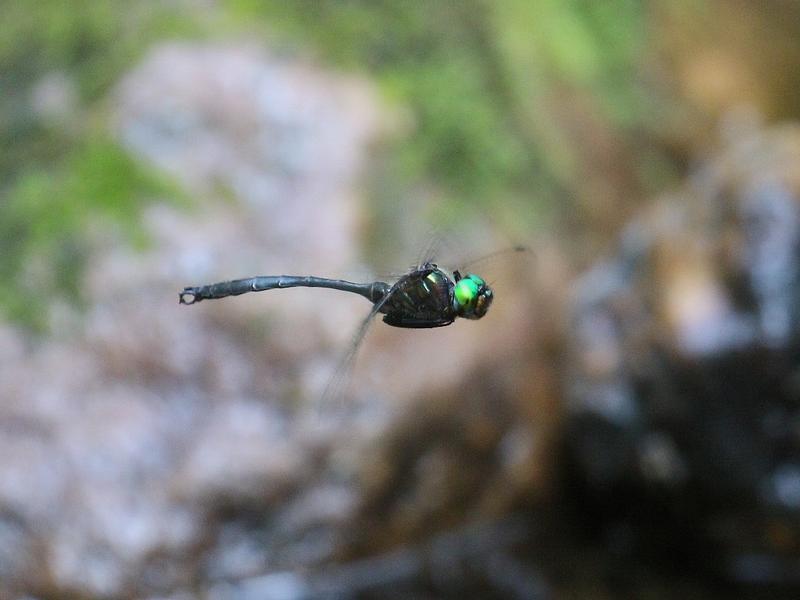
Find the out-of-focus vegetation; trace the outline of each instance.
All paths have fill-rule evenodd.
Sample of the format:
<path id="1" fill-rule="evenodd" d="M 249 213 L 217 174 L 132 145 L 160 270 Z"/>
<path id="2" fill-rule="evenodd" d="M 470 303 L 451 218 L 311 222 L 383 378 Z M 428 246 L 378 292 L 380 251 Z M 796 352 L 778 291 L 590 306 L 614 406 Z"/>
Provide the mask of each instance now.
<path id="1" fill-rule="evenodd" d="M 175 196 L 157 176 L 131 161 L 105 131 L 104 101 L 116 80 L 157 41 L 178 38 L 255 38 L 289 53 L 312 54 L 320 64 L 371 75 L 399 116 L 400 127 L 377 156 L 369 210 L 381 238 L 380 223 L 416 192 L 434 200 L 427 218 L 440 224 L 475 214 L 487 215 L 517 235 L 567 212 L 574 223 L 610 229 L 625 219 L 625 210 L 642 197 L 669 186 L 686 162 L 686 138 L 708 139 L 709 126 L 738 96 L 768 113 L 788 117 L 799 112 L 798 74 L 789 67 L 800 52 L 795 34 L 800 12 L 792 2 L 776 2 L 764 11 L 747 2 L 641 2 L 614 0 L 600 3 L 514 0 L 423 3 L 385 0 L 324 0 L 139 3 L 46 0 L 34 3 L 5 0 L 0 21 L 0 222 L 3 234 L 3 305 L 16 317 L 33 323 L 32 285 L 22 267 L 35 255 L 45 264 L 68 264 L 49 293 L 74 292 L 81 261 L 75 260 L 86 215 L 101 213 L 132 232 L 139 209 L 152 196 Z M 54 82 L 63 99 L 55 112 L 41 97 Z M 769 77 L 767 66 L 783 76 Z"/>
<path id="2" fill-rule="evenodd" d="M 408 185 L 424 180 L 436 182 L 443 219 L 453 219 L 461 210 L 476 209 L 494 214 L 506 224 L 522 221 L 529 227 L 542 217 L 542 209 L 556 205 L 574 207 L 581 193 L 581 160 L 562 105 L 579 97 L 596 120 L 613 129 L 646 130 L 653 117 L 648 89 L 638 75 L 645 46 L 645 17 L 643 4 L 627 0 L 593 3 L 532 2 L 513 0 L 495 3 L 478 0 L 433 3 L 350 0 L 344 2 L 303 0 L 296 2 L 230 0 L 225 4 L 247 23 L 255 22 L 315 49 L 318 57 L 349 69 L 366 70 L 377 78 L 388 98 L 410 111 L 411 127 L 391 148 L 392 161 L 380 182 L 395 181 L 399 186 L 381 196 L 389 206 L 409 197 Z"/>
<path id="3" fill-rule="evenodd" d="M 84 140 L 60 158 L 57 169 L 42 167 L 25 170 L 7 192 L 0 222 L 0 251 L 5 259 L 0 264 L 0 275 L 6 283 L 0 291 L 0 301 L 12 318 L 37 328 L 46 326 L 44 309 L 55 295 L 63 294 L 78 303 L 82 298 L 78 283 L 87 248 L 80 236 L 93 222 L 106 221 L 116 224 L 116 231 L 131 242 L 144 243 L 143 233 L 138 226 L 138 215 L 146 199 L 168 193 L 172 186 L 138 164 L 117 144 L 105 138 Z"/>
<path id="4" fill-rule="evenodd" d="M 142 243 L 142 234 L 137 225 L 140 210 L 149 199 L 177 197 L 177 187 L 133 159 L 109 134 L 103 115 L 103 98 L 124 71 L 155 40 L 189 31 L 177 10 L 166 10 L 151 2 L 137 7 L 123 2 L 61 2 L 57 0 L 32 3 L 2 2 L 0 28 L 0 184 L 0 275 L 4 283 L 0 292 L 0 304 L 11 318 L 39 329 L 46 325 L 45 305 L 59 295 L 80 302 L 78 283 L 87 249 L 82 236 L 92 221 L 112 222 L 129 240 Z"/>

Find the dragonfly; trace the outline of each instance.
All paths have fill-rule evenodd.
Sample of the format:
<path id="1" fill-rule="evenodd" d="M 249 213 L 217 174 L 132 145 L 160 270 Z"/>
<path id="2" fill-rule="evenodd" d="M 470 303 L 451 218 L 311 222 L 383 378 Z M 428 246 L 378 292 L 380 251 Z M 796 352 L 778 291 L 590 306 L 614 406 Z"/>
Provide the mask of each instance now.
<path id="1" fill-rule="evenodd" d="M 179 292 L 179 304 L 192 305 L 205 300 L 218 299 L 254 292 L 297 287 L 324 288 L 359 294 L 374 305 L 357 331 L 343 365 L 351 362 L 374 316 L 383 314 L 383 322 L 391 326 L 402 328 L 427 329 L 451 325 L 459 318 L 474 320 L 480 319 L 486 315 L 494 299 L 494 290 L 480 275 L 456 270 L 449 272 L 431 260 L 425 260 L 391 283 L 379 281 L 361 283 L 315 276 L 269 275 L 245 278 L 198 286 L 188 286 Z M 521 252 L 529 251 L 526 246 L 515 246 L 507 250 L 502 250 L 467 263 L 476 264 L 508 251 Z"/>

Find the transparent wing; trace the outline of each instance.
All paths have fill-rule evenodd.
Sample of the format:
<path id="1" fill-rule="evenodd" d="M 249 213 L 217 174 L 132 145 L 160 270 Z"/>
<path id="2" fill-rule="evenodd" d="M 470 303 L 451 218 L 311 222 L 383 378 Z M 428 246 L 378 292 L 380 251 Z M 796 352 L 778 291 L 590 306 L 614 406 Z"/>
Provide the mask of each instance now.
<path id="1" fill-rule="evenodd" d="M 521 254 L 527 253 L 528 254 L 533 255 L 533 251 L 530 247 L 523 245 L 516 245 L 511 247 L 492 252 L 460 263 L 459 268 L 464 272 L 471 270 L 477 266 L 488 263 L 505 255 L 518 253 Z"/>
<path id="2" fill-rule="evenodd" d="M 426 263 L 431 262 L 435 262 L 436 257 L 440 255 L 444 244 L 445 238 L 441 231 L 437 229 L 429 233 L 426 244 L 419 255 L 417 257 L 417 263 L 412 267 L 417 268 Z"/>
<path id="3" fill-rule="evenodd" d="M 439 228 L 430 232 L 423 250 L 419 256 L 417 266 L 427 262 L 433 262 L 446 269 L 459 269 L 463 271 L 489 263 L 493 260 L 507 254 L 520 253 L 533 253 L 528 246 L 521 244 L 514 244 L 500 250 L 491 252 L 487 254 L 482 254 L 465 261 L 464 256 L 469 256 L 468 247 L 473 247 L 476 241 L 480 240 L 485 243 L 478 243 L 479 246 L 486 246 L 486 242 L 492 243 L 492 240 L 487 240 L 482 236 L 467 231 L 460 234 L 453 232 L 447 233 Z"/>
<path id="4" fill-rule="evenodd" d="M 316 411 L 318 415 L 324 414 L 333 415 L 341 412 L 348 407 L 347 395 L 352 373 L 360 346 L 365 338 L 370 326 L 388 299 L 396 289 L 401 278 L 408 273 L 401 275 L 395 275 L 398 279 L 392 286 L 382 300 L 375 304 L 358 327 L 346 352 L 340 360 L 320 399 Z M 461 270 L 472 269 L 507 254 L 526 253 L 533 253 L 527 246 L 517 245 L 474 258 L 465 262 L 459 260 Z M 428 238 L 428 242 L 423 252 L 420 256 L 419 265 L 429 261 L 434 261 L 437 255 L 446 244 L 445 238 L 441 235 L 434 235 Z"/>
<path id="5" fill-rule="evenodd" d="M 395 289 L 397 284 L 395 283 L 386 294 L 383 299 L 376 303 L 361 323 L 355 333 L 346 353 L 342 357 L 333 375 L 327 385 L 319 402 L 318 413 L 331 412 L 340 412 L 345 406 L 345 398 L 350 378 L 358 351 L 368 331 L 371 324 Z"/>

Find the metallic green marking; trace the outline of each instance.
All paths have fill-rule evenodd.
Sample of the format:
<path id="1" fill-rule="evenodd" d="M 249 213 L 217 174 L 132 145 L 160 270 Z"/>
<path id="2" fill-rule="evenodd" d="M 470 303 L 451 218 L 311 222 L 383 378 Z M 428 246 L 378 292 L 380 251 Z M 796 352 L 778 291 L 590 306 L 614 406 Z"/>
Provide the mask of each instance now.
<path id="1" fill-rule="evenodd" d="M 455 287 L 455 297 L 459 305 L 464 306 L 468 306 L 475 302 L 478 292 L 479 286 L 470 276 L 459 281 Z"/>

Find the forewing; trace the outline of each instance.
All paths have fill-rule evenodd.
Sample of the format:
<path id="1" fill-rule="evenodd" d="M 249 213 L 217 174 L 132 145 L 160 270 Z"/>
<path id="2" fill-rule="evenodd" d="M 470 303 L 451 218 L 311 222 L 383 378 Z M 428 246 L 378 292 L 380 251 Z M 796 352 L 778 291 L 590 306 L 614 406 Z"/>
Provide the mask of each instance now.
<path id="1" fill-rule="evenodd" d="M 326 386 L 319 404 L 318 412 L 339 412 L 345 407 L 344 398 L 348 390 L 348 385 L 358 351 L 375 316 L 379 314 L 382 308 L 398 284 L 394 284 L 381 301 L 375 303 L 371 310 L 361 323 L 355 333 L 346 353 L 342 356 L 334 373 Z"/>
<path id="2" fill-rule="evenodd" d="M 467 261 L 460 264 L 459 268 L 463 274 L 477 271 L 476 267 L 486 264 L 505 255 L 518 254 L 528 254 L 533 255 L 532 249 L 527 246 L 521 245 L 516 245 L 511 247 L 489 253 Z"/>

